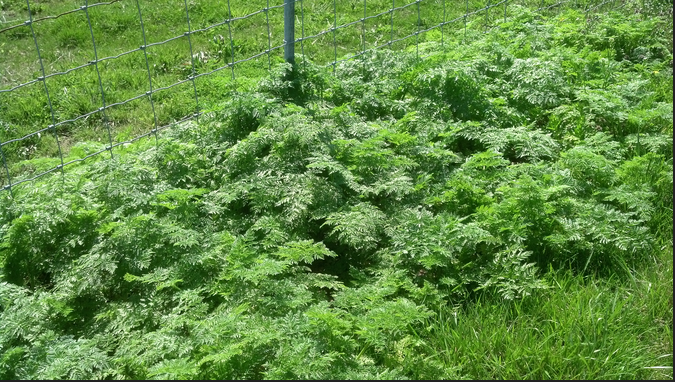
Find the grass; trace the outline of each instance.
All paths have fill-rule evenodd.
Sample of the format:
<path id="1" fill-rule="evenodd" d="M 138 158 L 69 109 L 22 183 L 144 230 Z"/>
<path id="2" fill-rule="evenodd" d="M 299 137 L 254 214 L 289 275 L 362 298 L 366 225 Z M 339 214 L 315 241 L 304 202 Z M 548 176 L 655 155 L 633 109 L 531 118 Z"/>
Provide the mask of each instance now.
<path id="1" fill-rule="evenodd" d="M 428 322 L 429 332 L 418 337 L 429 350 L 433 361 L 441 364 L 451 378 L 492 379 L 672 379 L 673 322 L 672 287 L 672 251 L 663 251 L 654 259 L 655 263 L 640 273 L 631 281 L 576 275 L 566 271 L 550 271 L 547 277 L 551 289 L 513 302 L 506 302 L 490 294 L 481 295 L 474 303 L 456 308 L 446 307 L 439 309 L 438 317 Z"/>
<path id="2" fill-rule="evenodd" d="M 92 37 L 96 42 L 96 55 L 99 59 L 137 50 L 116 59 L 108 60 L 47 79 L 48 99 L 43 84 L 38 82 L 8 93 L 0 93 L 0 142 L 17 139 L 46 128 L 51 124 L 74 119 L 96 110 L 103 105 L 118 103 L 140 96 L 150 90 L 150 77 L 153 89 L 168 87 L 186 79 L 192 72 L 191 51 L 196 74 L 207 73 L 235 61 L 245 60 L 268 49 L 283 45 L 283 9 L 281 0 L 219 1 L 187 1 L 191 30 L 204 28 L 227 19 L 229 7 L 232 17 L 244 17 L 269 6 L 277 8 L 191 35 L 190 40 L 185 36 L 147 49 L 147 69 L 144 52 L 138 48 L 145 44 L 136 1 L 125 0 L 89 9 L 93 37 L 84 11 L 34 23 L 34 29 L 46 75 L 60 73 L 85 64 L 95 58 Z M 56 131 L 48 130 L 2 148 L 12 176 L 17 176 L 21 171 L 18 161 L 39 157 L 68 156 L 71 147 L 78 142 L 89 141 L 115 144 L 148 132 L 156 126 L 164 126 L 200 110 L 208 109 L 219 102 L 233 86 L 242 88 L 264 75 L 272 65 L 283 61 L 283 49 L 276 49 L 271 53 L 197 79 L 152 94 L 152 104 L 147 96 L 59 126 Z M 404 49 L 428 41 L 444 41 L 448 31 L 465 28 L 467 23 L 479 29 L 496 23 L 511 12 L 509 6 L 518 3 L 538 6 L 556 2 L 529 0 L 508 2 L 499 7 L 471 15 L 465 19 L 460 16 L 486 7 L 488 0 L 427 0 L 387 14 L 297 44 L 296 54 L 304 54 L 315 63 L 326 64 L 388 42 L 409 37 L 386 47 Z M 315 35 L 330 29 L 335 24 L 344 25 L 371 16 L 415 2 L 404 0 L 353 0 L 345 1 L 319 0 L 296 3 L 296 38 Z M 0 33 L 0 89 L 6 89 L 41 77 L 41 70 L 30 26 L 23 26 Z M 152 44 L 180 36 L 188 29 L 184 2 L 154 1 L 139 1 L 147 44 Z M 4 0 L 1 5 L 0 20 L 11 20 L 0 23 L 0 29 L 19 24 L 28 17 L 26 2 L 19 0 Z M 56 15 L 75 9 L 82 1 L 31 1 L 33 19 Z M 450 20 L 456 22 L 415 36 L 411 34 Z M 579 1 L 578 6 L 586 6 L 586 1 Z"/>

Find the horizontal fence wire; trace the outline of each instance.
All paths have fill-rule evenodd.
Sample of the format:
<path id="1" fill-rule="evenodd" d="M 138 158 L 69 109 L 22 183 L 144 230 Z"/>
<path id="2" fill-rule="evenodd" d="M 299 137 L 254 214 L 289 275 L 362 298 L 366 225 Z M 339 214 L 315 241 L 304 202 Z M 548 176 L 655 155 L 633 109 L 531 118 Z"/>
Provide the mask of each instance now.
<path id="1" fill-rule="evenodd" d="M 22 23 L 14 25 L 0 29 L 0 33 L 3 33 L 19 27 L 33 23 L 41 22 L 47 20 L 54 20 L 66 15 L 78 12 L 83 10 L 100 6 L 104 6 L 114 4 L 123 0 L 112 0 L 109 2 L 105 2 L 88 5 L 85 5 L 76 9 L 64 12 L 54 16 L 48 16 L 33 20 L 29 20 Z M 30 2 L 27 2 L 27 8 L 30 8 Z"/>
<path id="2" fill-rule="evenodd" d="M 464 28 L 465 37 L 468 19 L 485 13 L 485 33 L 499 26 L 499 18 L 490 26 L 490 10 L 504 8 L 503 22 L 507 20 L 507 6 L 518 4 L 518 0 L 485 1 L 485 5 L 469 11 L 469 0 L 391 0 L 391 6 L 368 15 L 368 0 L 363 0 L 363 16 L 338 25 L 338 4 L 343 5 L 337 0 L 323 0 L 327 8 L 333 12 L 329 26 L 311 35 L 306 35 L 306 5 L 303 0 L 276 0 L 272 6 L 270 0 L 266 0 L 266 7 L 233 18 L 229 0 L 227 0 L 227 17 L 216 22 L 200 28 L 192 28 L 190 12 L 187 0 L 182 3 L 186 23 L 175 27 L 187 29 L 182 33 L 157 41 L 148 43 L 141 4 L 147 0 L 114 0 L 89 4 L 86 0 L 84 5 L 57 14 L 34 18 L 30 0 L 25 0 L 29 15 L 27 22 L 14 18 L 8 21 L 0 16 L 0 38 L 21 28 L 30 28 L 41 69 L 40 75 L 30 80 L 0 89 L 0 96 L 8 95 L 41 82 L 47 97 L 51 123 L 21 136 L 0 141 L 0 153 L 4 169 L 0 185 L 12 195 L 12 187 L 29 182 L 56 171 L 63 173 L 64 167 L 109 152 L 112 158 L 113 149 L 152 136 L 157 140 L 157 134 L 164 129 L 196 119 L 205 113 L 200 104 L 195 80 L 229 69 L 235 81 L 235 66 L 267 56 L 267 70 L 272 70 L 271 54 L 283 51 L 289 44 L 300 44 L 302 55 L 305 56 L 305 44 L 317 41 L 324 36 L 333 39 L 324 49 L 332 51 L 333 60 L 322 64 L 335 70 L 338 64 L 361 57 L 371 52 L 391 47 L 400 42 L 414 38 L 417 54 L 419 58 L 420 35 L 440 29 L 442 45 L 446 42 L 448 25 L 459 25 L 458 29 Z M 47 21 L 78 13 L 85 13 L 94 57 L 85 63 L 66 69 L 46 74 L 41 53 L 46 47 L 41 47 L 33 27 Z M 133 2 L 132 7 L 138 11 L 138 25 L 141 31 L 143 44 L 136 48 L 112 55 L 99 58 L 97 52 L 97 42 L 92 23 L 91 9 L 111 6 L 122 2 L 127 3 Z M 57 119 L 51 99 L 59 96 L 50 92 L 46 81 L 78 72 L 92 67 L 96 72 L 97 85 L 100 92 L 100 106 L 70 118 Z M 52 132 L 59 148 L 60 164 L 24 179 L 12 179 L 11 167 L 8 161 L 9 145 L 19 143 Z M 107 92 L 99 66 L 142 51 L 144 60 L 138 70 L 147 73 L 147 91 L 117 102 L 105 102 Z M 102 123 L 108 134 L 108 141 L 104 148 L 76 159 L 65 161 L 57 132 L 59 127 L 87 119 L 97 114 L 101 115 Z M 160 86 L 154 83 L 148 54 L 149 48 L 159 47 L 183 38 L 187 39 L 190 48 L 189 74 L 171 84 Z M 153 127 L 148 131 L 121 142 L 113 142 L 111 126 L 114 120 L 108 113 L 112 109 L 146 98 L 151 106 Z M 221 35 L 223 48 L 227 40 L 230 53 L 226 63 L 223 54 L 223 65 L 200 73 L 196 68 L 192 37 L 227 25 L 228 33 L 227 39 Z M 232 34 L 232 26 L 237 22 L 260 16 L 265 15 L 265 24 L 259 28 L 267 34 L 266 48 L 244 58 L 235 59 L 235 44 Z M 158 94 L 188 83 L 192 84 L 194 95 L 194 111 L 160 126 L 156 109 L 161 104 Z M 289 3 L 295 3 L 296 20 L 299 20 L 300 37 L 291 42 L 285 40 L 280 44 L 272 44 L 270 11 L 281 10 Z M 565 5 L 577 7 L 587 14 L 609 4 L 613 7 L 627 5 L 626 0 L 586 1 L 582 9 L 579 0 L 563 0 L 549 4 L 540 3 L 538 7 L 531 1 L 522 0 L 538 13 Z M 337 32 L 361 25 L 361 50 L 338 57 Z M 367 47 L 366 30 L 368 24 L 387 17 L 390 24 L 386 42 Z M 417 13 L 417 23 L 413 32 L 400 37 L 395 37 L 396 27 L 393 16 L 407 10 Z M 443 16 L 443 21 L 427 27 L 421 28 L 420 7 L 434 4 Z M 465 12 L 451 19 L 446 19 L 448 9 L 465 8 Z"/>

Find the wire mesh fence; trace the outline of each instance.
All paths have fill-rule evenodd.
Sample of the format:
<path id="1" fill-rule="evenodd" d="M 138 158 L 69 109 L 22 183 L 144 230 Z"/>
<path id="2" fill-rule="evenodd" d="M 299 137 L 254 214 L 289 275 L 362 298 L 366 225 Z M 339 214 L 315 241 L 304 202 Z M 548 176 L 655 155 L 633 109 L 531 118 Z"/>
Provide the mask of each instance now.
<path id="1" fill-rule="evenodd" d="M 335 71 L 341 62 L 356 59 L 378 49 L 413 49 L 419 55 L 421 42 L 435 41 L 445 44 L 452 31 L 462 31 L 465 38 L 470 23 L 486 32 L 504 22 L 522 7 L 541 12 L 558 12 L 564 7 L 574 7 L 586 13 L 588 20 L 591 12 L 624 6 L 625 0 L 249 0 L 185 0 L 181 1 L 113 0 L 105 2 L 69 1 L 9 0 L 3 3 L 0 18 L 0 154 L 2 161 L 1 188 L 12 193 L 12 187 L 55 172 L 63 173 L 68 165 L 102 154 L 114 157 L 116 148 L 146 137 L 155 137 L 163 129 L 198 117 L 228 89 L 237 88 L 237 76 L 254 77 L 271 69 L 275 63 L 295 61 L 297 49 L 302 56 Z M 22 168 L 28 159 L 36 156 L 56 158 L 46 170 L 32 171 Z M 81 146 L 77 156 L 67 154 L 82 141 L 101 142 L 95 146 Z"/>

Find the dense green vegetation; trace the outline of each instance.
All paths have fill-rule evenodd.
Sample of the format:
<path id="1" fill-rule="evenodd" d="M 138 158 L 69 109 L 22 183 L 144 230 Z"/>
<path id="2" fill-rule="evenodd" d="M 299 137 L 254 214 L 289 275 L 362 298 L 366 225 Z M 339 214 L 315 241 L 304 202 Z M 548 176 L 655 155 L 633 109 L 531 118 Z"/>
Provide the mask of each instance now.
<path id="1" fill-rule="evenodd" d="M 671 36 L 662 35 L 662 19 L 625 12 L 601 14 L 590 24 L 579 11 L 568 10 L 545 17 L 514 5 L 512 18 L 485 35 L 480 23 L 448 34 L 444 45 L 426 42 L 419 53 L 382 51 L 339 65 L 335 73 L 302 60 L 294 70 L 281 63 L 263 80 L 244 81 L 205 116 L 120 149 L 114 159 L 100 155 L 70 166 L 64 172 L 13 188 L 14 199 L 6 191 L 0 204 L 0 378 L 35 378 L 327 379 L 386 378 L 672 379 L 673 92 Z M 43 157 L 19 162 L 25 172 L 53 167 L 60 159 Z M 74 144 L 70 160 L 105 147 L 97 141 Z"/>
<path id="2" fill-rule="evenodd" d="M 46 156 L 69 155 L 72 146 L 83 141 L 119 143 L 148 132 L 156 126 L 165 126 L 197 111 L 215 107 L 232 88 L 239 89 L 267 74 L 269 67 L 282 62 L 283 49 L 277 49 L 246 62 L 240 62 L 283 44 L 283 0 L 255 0 L 239 1 L 217 0 L 118 0 L 109 4 L 34 23 L 33 30 L 39 46 L 50 100 L 41 81 L 0 95 L 0 143 L 21 138 L 59 122 L 71 120 L 99 109 L 104 102 L 108 105 L 134 100 L 59 126 L 53 131 L 49 130 L 3 146 L 3 151 L 13 182 L 31 177 L 20 164 L 23 160 Z M 390 48 L 397 50 L 427 42 L 435 42 L 467 37 L 462 33 L 451 35 L 451 31 L 484 30 L 518 14 L 520 6 L 540 7 L 556 4 L 559 0 L 510 0 L 486 11 L 476 12 L 497 0 L 425 0 L 415 5 L 413 0 L 366 0 L 349 0 L 298 1 L 296 27 L 296 38 L 321 35 L 298 44 L 297 55 L 305 54 L 318 66 L 394 41 Z M 26 0 L 0 0 L 0 89 L 7 89 L 43 76 L 31 29 L 22 23 L 29 18 Z M 84 5 L 100 2 L 77 0 L 30 0 L 33 20 L 56 16 Z M 644 18 L 660 14 L 657 6 L 665 0 L 630 1 L 630 11 L 638 10 Z M 232 62 L 238 62 L 232 71 L 227 69 L 153 93 L 154 110 L 149 97 L 141 96 L 151 89 L 158 90 L 186 80 L 193 72 L 197 75 L 208 73 Z M 190 30 L 195 31 L 223 22 L 229 15 L 240 19 L 183 37 L 188 28 L 186 8 L 190 16 Z M 574 0 L 574 6 L 582 9 L 600 5 L 603 0 Z M 446 20 L 455 22 L 414 36 L 410 34 L 436 26 Z M 621 2 L 605 2 L 593 12 L 602 12 Z M 325 33 L 334 25 L 352 24 L 333 33 Z M 393 6 L 406 7 L 378 17 L 372 17 L 388 10 Z M 561 6 L 542 11 L 547 15 L 559 14 Z M 118 56 L 95 65 L 85 65 L 96 58 L 101 59 Z M 0 186 L 8 185 L 6 173 L 1 171 Z M 363 24 L 358 21 L 366 14 L 370 18 Z M 268 6 L 272 7 L 269 12 L 255 13 Z M 155 43 L 145 50 L 138 49 L 142 45 Z M 93 36 L 90 32 L 87 15 L 90 19 Z M 3 32 L 3 28 L 22 26 Z M 93 48 L 92 39 L 96 41 L 96 53 Z M 100 72 L 103 95 L 99 83 Z"/>
<path id="3" fill-rule="evenodd" d="M 34 23 L 34 30 L 47 76 L 81 66 L 94 59 L 93 38 L 96 42 L 96 54 L 99 59 L 134 52 L 98 64 L 107 104 L 119 103 L 143 94 L 150 89 L 144 51 L 138 50 L 139 46 L 172 40 L 146 49 L 153 89 L 167 87 L 187 78 L 192 72 L 194 63 L 195 74 L 204 74 L 233 62 L 238 62 L 283 45 L 283 0 L 251 0 L 243 1 L 209 0 L 172 1 L 166 0 L 126 0 L 89 8 L 93 37 L 84 11 Z M 364 25 L 358 22 L 333 33 L 324 33 L 335 24 L 344 25 L 364 17 L 364 0 L 313 0 L 297 2 L 296 37 L 322 35 L 297 45 L 297 53 L 306 55 L 319 65 L 362 51 L 364 46 L 371 48 L 438 24 L 487 6 L 486 0 L 460 0 L 427 0 L 386 15 L 369 19 Z M 157 120 L 147 97 L 111 108 L 104 114 L 100 113 L 60 126 L 57 132 L 62 152 L 67 156 L 73 144 L 83 141 L 109 141 L 107 127 L 111 128 L 113 142 L 122 142 L 151 130 L 155 125 L 164 126 L 197 110 L 212 107 L 234 86 L 245 87 L 247 82 L 265 75 L 271 66 L 283 62 L 283 49 L 276 49 L 253 60 L 236 64 L 233 71 L 227 69 L 189 82 L 155 93 L 153 98 Z M 0 142 L 15 139 L 45 128 L 53 123 L 48 100 L 41 82 L 7 93 L 0 93 Z M 95 110 L 103 105 L 96 66 L 86 67 L 50 78 L 46 81 L 51 97 L 51 104 L 57 121 L 70 120 Z M 0 34 L 0 90 L 42 77 L 31 30 L 27 25 Z M 57 156 L 59 148 L 53 133 L 48 132 L 5 147 L 5 153 L 13 175 L 21 174 L 16 162 L 41 156 Z M 34 19 L 58 15 L 84 5 L 85 1 L 62 0 L 31 1 Z M 26 0 L 1 0 L 0 19 L 16 20 L 0 24 L 0 29 L 22 23 L 29 18 Z M 370 16 L 413 2 L 405 0 L 367 0 L 365 14 Z M 401 49 L 419 42 L 441 40 L 441 29 L 391 44 L 392 49 Z M 495 24 L 509 7 L 473 15 L 466 21 Z M 192 34 L 190 40 L 182 34 L 188 30 L 186 7 L 189 14 L 191 30 L 202 29 L 227 20 L 229 14 L 237 21 Z M 460 20 L 443 28 L 444 32 L 465 26 Z M 580 7 L 600 0 L 580 0 Z M 523 3 L 539 4 L 540 0 L 517 0 Z M 141 27 L 138 6 L 142 14 L 145 36 Z M 269 12 L 255 13 L 269 6 Z M 110 123 L 103 127 L 104 116 Z M 195 101 L 195 90 L 200 104 Z"/>

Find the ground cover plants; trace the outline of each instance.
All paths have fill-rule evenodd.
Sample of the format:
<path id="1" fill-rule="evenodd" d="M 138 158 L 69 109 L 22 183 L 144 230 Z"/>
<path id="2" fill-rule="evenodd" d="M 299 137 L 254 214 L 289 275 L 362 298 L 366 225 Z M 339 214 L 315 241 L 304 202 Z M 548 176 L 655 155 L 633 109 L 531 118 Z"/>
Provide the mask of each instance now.
<path id="1" fill-rule="evenodd" d="M 335 73 L 303 60 L 294 68 L 280 63 L 269 76 L 228 93 L 207 115 L 120 149 L 115 158 L 97 156 L 71 166 L 61 173 L 4 192 L 0 210 L 0 376 L 4 379 L 157 379 L 363 379 L 499 378 L 522 379 L 672 379 L 672 208 L 673 204 L 672 37 L 659 34 L 660 20 L 624 11 L 601 14 L 590 23 L 580 11 L 568 10 L 545 17 L 520 7 L 504 24 L 484 35 L 479 23 L 449 37 L 444 45 L 429 42 L 420 47 L 424 60 L 414 52 L 378 51 L 361 60 L 342 62 Z M 75 144 L 68 155 L 76 159 L 104 145 L 96 141 Z M 54 166 L 58 158 L 43 157 L 20 162 L 31 171 Z"/>
<path id="2" fill-rule="evenodd" d="M 21 160 L 44 156 L 57 156 L 60 150 L 67 155 L 72 145 L 81 141 L 108 141 L 107 129 L 102 127 L 104 119 L 109 121 L 113 142 L 121 142 L 149 131 L 156 125 L 162 126 L 220 102 L 222 95 L 241 82 L 266 75 L 271 66 L 283 62 L 283 43 L 284 29 L 282 0 L 214 1 L 116 0 L 106 5 L 92 7 L 87 12 L 76 12 L 34 23 L 35 37 L 40 45 L 45 74 L 68 73 L 47 78 L 46 85 L 52 97 L 49 101 L 41 82 L 6 93 L 0 93 L 0 141 L 16 139 L 45 128 L 52 123 L 51 108 L 57 121 L 71 120 L 102 107 L 103 97 L 108 105 L 137 97 L 150 90 L 149 75 L 154 89 L 171 86 L 192 74 L 201 75 L 230 63 L 252 58 L 271 48 L 278 48 L 251 61 L 238 63 L 232 71 L 228 69 L 153 94 L 154 110 L 146 97 L 110 108 L 105 115 L 98 113 L 57 127 L 58 145 L 52 134 L 42 134 L 6 147 L 8 162 L 12 165 Z M 352 0 L 346 1 L 314 0 L 297 2 L 296 37 L 321 35 L 298 44 L 297 53 L 311 57 L 315 64 L 324 64 L 408 35 L 485 7 L 485 0 L 461 1 L 427 0 L 369 20 L 364 24 L 357 21 L 366 15 L 373 16 L 389 9 L 415 2 L 400 0 Z M 22 23 L 30 18 L 26 0 L 3 0 L 0 4 L 0 89 L 10 88 L 42 76 L 32 30 Z M 31 13 L 34 20 L 56 16 L 93 2 L 66 0 L 31 0 Z M 392 43 L 388 48 L 401 49 L 421 41 L 440 40 L 442 36 L 440 30 Z M 479 13 L 468 18 L 491 23 L 503 17 L 501 6 L 498 11 Z M 238 19 L 186 37 L 181 35 L 186 31 L 204 29 L 231 17 Z M 84 65 L 96 58 L 119 56 L 114 59 L 102 61 L 98 67 Z M 355 24 L 332 33 L 325 33 L 331 26 L 351 23 Z M 459 21 L 442 29 L 460 28 L 465 24 Z M 22 25 L 3 33 L 3 28 Z M 137 49 L 146 43 L 151 45 L 145 50 Z M 538 0 L 522 0 L 539 5 Z M 103 96 L 98 82 L 100 72 Z M 580 4 L 590 4 L 592 0 L 583 0 Z M 91 33 L 87 17 L 91 20 Z"/>
<path id="3" fill-rule="evenodd" d="M 218 104 L 226 93 L 268 73 L 271 67 L 283 61 L 283 0 L 214 1 L 122 0 L 95 2 L 83 0 L 30 0 L 30 8 L 25 0 L 3 0 L 0 4 L 0 141 L 22 140 L 3 145 L 3 150 L 11 178 L 16 181 L 26 178 L 19 162 L 37 157 L 67 155 L 74 144 L 84 141 L 120 143 Z M 553 0 L 425 0 L 418 2 L 411 0 L 297 0 L 295 37 L 310 39 L 297 43 L 297 54 L 309 57 L 316 65 L 325 65 L 379 45 L 398 50 L 429 41 L 448 41 L 451 31 L 464 30 L 470 23 L 475 30 L 486 30 L 515 15 L 514 5 L 545 8 L 543 14 L 555 14 L 572 3 Z M 575 0 L 573 5 L 579 9 L 593 8 L 596 13 L 621 4 L 600 0 Z M 630 10 L 637 10 L 645 17 L 659 14 L 658 1 L 630 2 Z M 3 91 L 43 77 L 47 79 L 7 92 Z M 0 187 L 7 184 L 7 174 L 0 171 Z M 238 62 L 234 67 L 210 73 L 232 62 Z M 86 11 L 71 12 L 86 4 L 92 6 Z M 94 112 L 104 105 L 114 105 L 103 112 Z M 55 122 L 56 128 L 35 135 Z M 234 22 L 222 24 L 229 16 L 235 18 Z M 425 31 L 446 21 L 452 23 Z M 187 79 L 192 74 L 199 76 L 194 82 Z M 329 28 L 347 25 L 332 33 Z M 398 9 L 392 14 L 386 13 L 392 6 Z M 96 58 L 102 60 L 96 65 L 89 65 Z M 188 37 L 183 34 L 189 30 L 196 31 Z M 24 23 L 34 19 L 33 27 Z M 40 48 L 40 62 L 35 40 Z M 145 94 L 152 89 L 151 98 Z"/>

